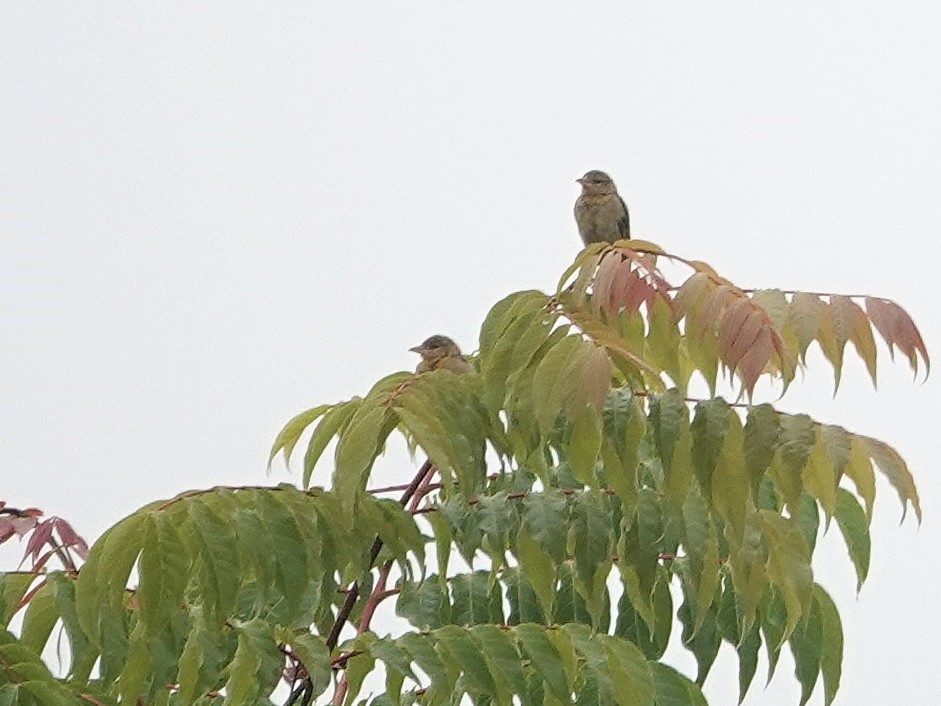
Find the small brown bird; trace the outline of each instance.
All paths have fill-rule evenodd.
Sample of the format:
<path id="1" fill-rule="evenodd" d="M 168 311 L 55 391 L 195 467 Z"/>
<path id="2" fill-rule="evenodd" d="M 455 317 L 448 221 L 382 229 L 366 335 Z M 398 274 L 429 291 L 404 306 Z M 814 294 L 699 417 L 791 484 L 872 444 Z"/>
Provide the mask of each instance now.
<path id="1" fill-rule="evenodd" d="M 421 345 L 409 349 L 419 354 L 422 358 L 416 369 L 417 374 L 434 370 L 443 369 L 458 374 L 474 372 L 475 368 L 462 354 L 456 343 L 451 339 L 442 335 L 433 335 L 425 340 Z"/>
<path id="2" fill-rule="evenodd" d="M 613 242 L 620 239 L 630 239 L 630 227 L 628 210 L 624 201 L 619 195 L 612 179 L 604 171 L 590 170 L 582 177 L 576 180 L 582 186 L 582 192 L 575 202 L 574 213 L 580 236 L 586 246 L 592 243 L 603 242 Z"/>

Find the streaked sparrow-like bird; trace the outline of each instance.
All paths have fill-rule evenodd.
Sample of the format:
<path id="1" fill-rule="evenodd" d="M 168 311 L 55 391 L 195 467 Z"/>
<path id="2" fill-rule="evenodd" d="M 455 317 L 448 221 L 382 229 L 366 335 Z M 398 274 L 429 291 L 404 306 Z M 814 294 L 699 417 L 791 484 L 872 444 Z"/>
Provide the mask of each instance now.
<path id="1" fill-rule="evenodd" d="M 433 370 L 444 369 L 457 374 L 474 372 L 475 368 L 462 354 L 456 343 L 451 339 L 442 335 L 433 335 L 425 340 L 421 345 L 409 349 L 419 354 L 422 359 L 416 369 L 417 374 Z"/>
<path id="2" fill-rule="evenodd" d="M 630 228 L 628 208 L 620 196 L 612 179 L 604 172 L 597 170 L 590 170 L 582 177 L 576 180 L 582 186 L 582 191 L 575 204 L 574 213 L 579 232 L 585 246 L 599 242 L 613 242 L 620 239 L 630 239 Z"/>

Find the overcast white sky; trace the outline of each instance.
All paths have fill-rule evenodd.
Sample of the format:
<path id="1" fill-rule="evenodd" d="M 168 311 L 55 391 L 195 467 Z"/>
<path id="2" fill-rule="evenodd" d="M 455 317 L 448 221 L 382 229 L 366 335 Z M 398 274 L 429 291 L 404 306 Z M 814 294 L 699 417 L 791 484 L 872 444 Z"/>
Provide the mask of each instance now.
<path id="1" fill-rule="evenodd" d="M 3 3 L 0 25 L 0 499 L 66 517 L 89 539 L 146 502 L 194 487 L 265 482 L 265 455 L 279 427 L 300 409 L 364 392 L 379 375 L 416 364 L 408 348 L 432 333 L 448 333 L 471 351 L 488 307 L 513 290 L 551 287 L 580 247 L 571 214 L 578 176 L 591 167 L 610 171 L 630 205 L 634 235 L 711 264 L 739 285 L 885 295 L 902 303 L 920 324 L 930 350 L 941 357 L 938 296 L 941 175 L 941 9 L 915 2 L 664 3 L 355 3 L 199 4 L 165 1 L 144 10 L 136 3 Z M 886 439 L 907 458 L 918 480 L 927 519 L 898 526 L 899 506 L 888 484 L 878 486 L 871 577 L 857 600 L 852 569 L 835 527 L 820 552 L 816 575 L 838 602 L 847 636 L 840 704 L 939 704 L 938 502 L 939 405 L 936 379 L 914 385 L 904 367 L 884 365 L 878 394 L 852 357 L 835 400 L 828 365 L 816 353 L 812 369 L 778 406 Z M 799 689 L 784 656 L 777 677 L 765 692 L 761 667 L 747 705 L 797 704 Z M 705 688 L 713 706 L 736 702 L 735 656 L 726 649 Z M 279 466 L 271 482 L 298 479 Z M 680 653 L 674 663 L 688 671 L 693 661 Z"/>

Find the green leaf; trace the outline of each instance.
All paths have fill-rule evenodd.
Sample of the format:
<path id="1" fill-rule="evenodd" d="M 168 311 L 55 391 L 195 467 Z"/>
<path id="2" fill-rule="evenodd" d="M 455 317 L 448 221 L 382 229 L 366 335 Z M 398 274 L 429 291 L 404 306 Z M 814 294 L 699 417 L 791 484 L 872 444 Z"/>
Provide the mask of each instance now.
<path id="1" fill-rule="evenodd" d="M 600 416 L 591 405 L 587 405 L 580 415 L 576 417 L 571 427 L 567 447 L 567 459 L 576 480 L 590 486 L 596 485 L 594 471 L 597 463 L 602 441 L 602 433 Z"/>
<path id="2" fill-rule="evenodd" d="M 909 501 L 914 508 L 918 522 L 922 521 L 922 515 L 919 497 L 911 474 L 905 462 L 895 450 L 887 444 L 871 437 L 860 437 L 864 444 L 869 455 L 896 490 L 903 507 L 902 521 L 904 521 Z"/>
<path id="3" fill-rule="evenodd" d="M 862 438 L 854 436 L 850 443 L 850 457 L 844 472 L 853 481 L 858 495 L 864 500 L 866 507 L 867 522 L 871 519 L 875 493 L 875 476 L 872 464 L 869 458 L 865 442 Z"/>
<path id="4" fill-rule="evenodd" d="M 377 639 L 373 633 L 362 633 L 355 638 L 350 646 L 351 650 L 361 652 L 347 660 L 344 676 L 348 686 L 345 702 L 345 706 L 350 706 L 360 691 L 365 678 L 373 671 L 375 661 L 369 650 L 370 645 Z"/>
<path id="5" fill-rule="evenodd" d="M 770 683 L 776 668 L 781 648 L 786 638 L 787 616 L 787 611 L 780 594 L 777 590 L 771 588 L 766 594 L 760 610 L 760 625 L 767 651 L 769 665 L 768 670 L 767 683 Z"/>
<path id="6" fill-rule="evenodd" d="M 802 688 L 800 706 L 806 704 L 812 694 L 815 685 L 819 676 L 823 654 L 823 621 L 820 607 L 817 601 L 812 601 L 809 611 L 805 618 L 790 636 L 789 643 L 795 664 L 795 674 Z"/>
<path id="7" fill-rule="evenodd" d="M 654 438 L 662 461 L 665 473 L 669 476 L 669 471 L 673 462 L 674 452 L 684 431 L 689 428 L 689 412 L 682 394 L 674 388 L 658 397 L 652 398 L 650 409 L 650 420 L 653 425 Z"/>
<path id="8" fill-rule="evenodd" d="M 689 567 L 689 574 L 695 593 L 695 601 L 693 607 L 694 629 L 698 629 L 707 615 L 707 610 L 712 603 L 719 583 L 719 540 L 713 519 L 701 494 L 698 484 L 694 484 L 690 489 L 682 510 L 683 515 L 684 533 L 683 543 L 686 550 Z"/>
<path id="9" fill-rule="evenodd" d="M 214 622 L 220 624 L 233 613 L 240 581 L 241 568 L 236 538 L 233 527 L 211 509 L 208 502 L 186 502 L 189 519 L 188 527 L 199 549 L 195 557 L 203 605 Z"/>
<path id="10" fill-rule="evenodd" d="M 295 416 L 284 426 L 277 436 L 270 452 L 268 462 L 269 470 L 273 460 L 279 451 L 283 449 L 285 464 L 289 463 L 293 450 L 304 430 L 312 423 L 333 407 L 333 405 L 324 404 L 305 411 Z"/>
<path id="11" fill-rule="evenodd" d="M 583 595 L 584 591 L 576 588 L 576 581 L 574 567 L 567 561 L 558 567 L 558 574 L 559 578 L 554 607 L 553 621 L 558 624 L 571 623 L 582 623 L 586 625 L 593 625 L 593 619 L 587 608 L 586 601 Z M 605 600 L 601 622 L 595 627 L 599 630 L 606 630 L 609 622 L 609 601 Z M 539 616 L 541 622 L 543 616 Z"/>
<path id="12" fill-rule="evenodd" d="M 716 611 L 714 603 L 709 609 L 699 628 L 694 630 L 693 616 L 688 601 L 685 601 L 676 613 L 683 626 L 682 639 L 683 643 L 693 654 L 698 665 L 698 669 L 696 682 L 701 685 L 706 678 L 717 656 L 721 641 L 721 637 L 716 624 Z"/>
<path id="13" fill-rule="evenodd" d="M 870 558 L 871 543 L 868 526 L 868 520 L 865 513 L 854 496 L 847 490 L 841 488 L 837 491 L 836 510 L 835 517 L 844 539 L 857 576 L 857 592 L 860 590 L 868 574 Z"/>
<path id="14" fill-rule="evenodd" d="M 819 513 L 817 503 L 809 493 L 805 492 L 801 494 L 799 505 L 795 514 L 794 519 L 808 547 L 810 553 L 812 554 L 815 548 L 819 529 Z"/>
<path id="15" fill-rule="evenodd" d="M 780 416 L 770 404 L 760 404 L 749 409 L 744 430 L 744 451 L 746 471 L 750 484 L 753 499 L 757 499 L 759 486 L 774 457 L 780 425 Z"/>
<path id="16" fill-rule="evenodd" d="M 398 644 L 406 650 L 422 670 L 432 681 L 432 686 L 443 692 L 450 692 L 453 683 L 445 665 L 435 650 L 432 642 L 428 637 L 414 633 L 407 633 L 398 639 Z"/>
<path id="17" fill-rule="evenodd" d="M 839 614 L 835 605 L 830 597 L 818 584 L 814 586 L 814 596 L 815 604 L 819 610 L 822 624 L 822 644 L 821 671 L 824 685 L 826 706 L 832 703 L 838 690 L 841 676 L 843 649 L 843 635 L 842 626 Z"/>
<path id="18" fill-rule="evenodd" d="M 27 573 L 0 573 L 0 627 L 5 627 L 20 608 L 20 602 L 36 579 L 35 575 Z"/>
<path id="19" fill-rule="evenodd" d="M 594 621 L 600 622 L 603 612 L 606 589 L 605 580 L 612 566 L 613 542 L 609 502 L 605 496 L 597 496 L 591 493 L 581 493 L 574 497 L 570 529 L 573 538 L 576 573 L 579 589 L 585 600 Z"/>
<path id="20" fill-rule="evenodd" d="M 139 553 L 148 517 L 145 512 L 139 512 L 123 520 L 106 532 L 93 546 L 79 576 L 76 593 L 76 602 L 81 625 L 95 645 L 101 645 L 102 637 L 109 638 L 102 632 L 117 622 L 116 615 L 122 613 L 125 593 L 130 572 Z"/>
<path id="21" fill-rule="evenodd" d="M 140 607 L 139 618 L 148 636 L 153 636 L 165 628 L 167 623 L 177 614 L 183 601 L 183 594 L 189 578 L 189 572 L 192 561 L 185 550 L 183 542 L 173 520 L 166 512 L 155 512 L 148 515 L 139 564 L 140 582 L 136 595 Z"/>
<path id="22" fill-rule="evenodd" d="M 47 583 L 35 593 L 27 606 L 20 635 L 20 640 L 23 645 L 37 654 L 41 654 L 55 625 L 59 619 L 59 613 L 52 587 Z"/>
<path id="23" fill-rule="evenodd" d="M 447 625 L 435 631 L 435 637 L 439 645 L 443 645 L 461 668 L 468 687 L 474 694 L 495 694 L 496 687 L 487 664 L 478 646 L 465 629 L 454 625 Z"/>
<path id="24" fill-rule="evenodd" d="M 649 665 L 655 690 L 657 706 L 709 706 L 699 686 L 669 666 L 655 661 L 649 661 Z"/>
<path id="25" fill-rule="evenodd" d="M 741 628 L 743 623 L 742 616 L 739 616 L 734 592 L 728 579 L 720 600 L 720 604 L 717 616 L 717 624 L 723 639 L 735 647 L 739 662 L 739 704 L 743 701 L 756 673 L 761 641 L 758 628 L 753 625 L 749 628 L 747 633 L 743 634 Z"/>
<path id="26" fill-rule="evenodd" d="M 666 372 L 678 388 L 685 389 L 688 379 L 688 375 L 684 374 L 679 355 L 681 338 L 678 326 L 678 321 L 666 300 L 661 297 L 656 297 L 652 306 L 648 305 L 648 332 L 645 351 L 647 360 Z"/>
<path id="27" fill-rule="evenodd" d="M 311 680 L 312 695 L 315 698 L 324 692 L 330 684 L 333 672 L 330 662 L 330 652 L 323 637 L 309 633 L 291 634 L 287 631 L 279 633 L 278 639 L 290 647 L 292 653 L 301 661 Z"/>
<path id="28" fill-rule="evenodd" d="M 436 549 L 436 563 L 439 573 L 442 577 L 447 575 L 448 571 L 448 567 L 452 553 L 452 547 L 453 537 L 450 529 L 450 525 L 440 512 L 433 512 L 425 514 L 425 519 L 431 525 L 435 539 Z"/>
<path id="29" fill-rule="evenodd" d="M 654 706 L 655 688 L 652 675 L 646 659 L 636 646 L 625 640 L 604 635 L 599 635 L 608 659 L 608 664 L 616 698 L 620 706 Z"/>
<path id="30" fill-rule="evenodd" d="M 418 684 L 419 680 L 411 667 L 411 658 L 406 651 L 390 638 L 374 641 L 368 648 L 372 657 L 380 660 L 384 663 L 386 674 L 386 695 L 391 706 L 400 706 L 402 698 L 402 686 L 406 677 Z"/>
<path id="31" fill-rule="evenodd" d="M 310 481 L 317 462 L 330 442 L 337 433 L 342 433 L 352 417 L 362 404 L 363 400 L 358 398 L 336 405 L 326 413 L 314 430 L 308 444 L 304 459 L 302 487 L 306 488 L 310 486 Z"/>
<path id="32" fill-rule="evenodd" d="M 656 582 L 652 600 L 655 630 L 651 631 L 641 614 L 634 609 L 627 591 L 623 592 L 618 603 L 617 620 L 614 634 L 635 644 L 642 650 L 647 658 L 653 660 L 661 658 L 668 646 L 673 620 L 673 604 L 669 586 L 669 579 L 662 575 Z"/>
<path id="33" fill-rule="evenodd" d="M 567 399 L 573 395 L 579 382 L 571 374 L 571 370 L 578 366 L 579 362 L 588 355 L 592 346 L 573 334 L 564 338 L 545 354 L 535 371 L 533 379 L 532 397 L 540 432 L 544 437 L 550 432 Z"/>
<path id="34" fill-rule="evenodd" d="M 310 571 L 307 547 L 296 520 L 286 505 L 282 502 L 278 492 L 262 490 L 253 495 L 254 508 L 262 522 L 269 538 L 268 551 L 273 554 L 275 559 L 275 575 L 269 578 L 285 598 L 285 605 L 289 613 L 287 617 L 292 623 L 301 605 L 308 584 Z"/>
<path id="35" fill-rule="evenodd" d="M 458 574 L 451 579 L 452 597 L 451 622 L 460 625 L 475 625 L 485 623 L 503 623 L 502 606 L 502 595 L 496 584 L 491 585 L 489 571 L 480 571 L 467 574 Z"/>
<path id="36" fill-rule="evenodd" d="M 416 524 L 413 516 L 403 508 L 401 504 L 395 501 L 387 499 L 380 499 L 373 504 L 378 511 L 376 521 L 371 524 L 372 528 L 382 539 L 385 547 L 389 549 L 402 567 L 407 572 L 411 572 L 411 565 L 408 560 L 412 556 L 422 568 L 425 564 L 425 540 Z"/>
<path id="37" fill-rule="evenodd" d="M 201 695 L 218 684 L 219 675 L 222 667 L 231 655 L 223 654 L 223 637 L 220 630 L 210 630 L 200 611 L 195 610 L 192 615 L 189 632 L 178 661 L 177 681 L 179 686 L 178 697 L 181 704 L 188 706 L 196 702 Z"/>
<path id="38" fill-rule="evenodd" d="M 570 701 L 571 688 L 567 682 L 564 668 L 560 656 L 546 635 L 546 629 L 541 626 L 525 623 L 516 626 L 513 630 L 529 657 L 533 668 L 541 675 L 554 696 L 564 702 Z"/>
<path id="39" fill-rule="evenodd" d="M 545 616 L 545 620 L 551 623 L 553 614 L 553 605 L 556 593 L 556 565 L 550 557 L 532 537 L 526 529 L 521 529 L 517 539 L 517 555 L 520 567 L 535 591 Z"/>
<path id="40" fill-rule="evenodd" d="M 138 623 L 131 632 L 128 642 L 128 652 L 117 681 L 117 688 L 122 702 L 130 703 L 143 702 L 152 693 L 152 683 L 149 676 L 154 670 L 154 661 L 157 655 L 153 653 L 151 647 L 157 640 L 149 638 L 142 624 Z"/>
<path id="41" fill-rule="evenodd" d="M 565 559 L 566 536 L 569 513 L 566 497 L 556 489 L 547 489 L 543 492 L 529 494 L 523 500 L 522 530 L 526 531 L 554 563 L 559 564 Z"/>
<path id="42" fill-rule="evenodd" d="M 781 464 L 775 463 L 772 467 L 772 476 L 776 485 L 791 509 L 796 511 L 802 489 L 801 474 L 816 443 L 816 434 L 814 422 L 809 416 L 803 414 L 795 415 L 781 414 L 780 421 L 778 456 Z"/>
<path id="43" fill-rule="evenodd" d="M 46 577 L 55 598 L 57 609 L 67 636 L 72 659 L 68 675 L 70 679 L 79 682 L 87 679 L 99 655 L 98 651 L 91 643 L 80 625 L 75 602 L 75 578 L 64 572 L 52 572 Z"/>
<path id="44" fill-rule="evenodd" d="M 817 338 L 825 306 L 818 296 L 797 291 L 793 296 L 789 310 L 788 322 L 795 332 L 798 342 L 798 352 L 801 360 L 805 362 L 806 352 L 810 343 Z"/>
<path id="45" fill-rule="evenodd" d="M 618 545 L 618 551 L 621 558 L 618 567 L 635 609 L 639 612 L 651 630 L 655 629 L 652 596 L 657 572 L 660 549 L 664 531 L 659 499 L 653 489 L 645 488 L 639 493 L 636 515 L 631 526 L 623 535 Z"/>
<path id="46" fill-rule="evenodd" d="M 490 624 L 484 624 L 471 627 L 470 632 L 479 644 L 483 655 L 488 663 L 491 673 L 498 682 L 503 682 L 511 693 L 521 695 L 526 692 L 526 683 L 519 654 L 507 631 L 496 625 Z"/>
<path id="47" fill-rule="evenodd" d="M 802 480 L 804 488 L 819 501 L 826 514 L 828 523 L 836 508 L 836 493 L 838 477 L 830 461 L 828 450 L 821 434 L 817 433 L 817 440 L 802 472 Z"/>
<path id="48" fill-rule="evenodd" d="M 637 473 L 639 456 L 638 448 L 647 430 L 647 426 L 642 403 L 630 390 L 620 389 L 609 394 L 603 414 L 604 444 L 610 446 L 614 452 L 614 457 L 603 456 L 605 478 L 629 513 L 633 512 L 636 502 L 638 487 Z M 602 446 L 604 455 L 606 446 Z"/>
<path id="49" fill-rule="evenodd" d="M 509 537 L 518 533 L 521 522 L 517 508 L 517 503 L 509 501 L 508 491 L 499 491 L 491 495 L 486 495 L 479 497 L 475 509 L 478 519 L 478 525 L 484 536 L 483 547 L 490 557 L 493 571 L 502 568 L 506 563 L 505 554 L 509 545 Z"/>
<path id="50" fill-rule="evenodd" d="M 357 409 L 345 432 L 340 438 L 336 453 L 336 464 L 334 474 L 334 487 L 347 511 L 352 512 L 355 504 L 364 490 L 369 471 L 384 440 L 379 436 L 389 410 L 385 407 L 379 405 Z"/>
<path id="51" fill-rule="evenodd" d="M 500 365 L 512 358 L 513 350 L 519 339 L 518 335 L 514 337 L 508 336 L 508 330 L 513 324 L 521 319 L 528 320 L 539 312 L 546 311 L 548 299 L 544 293 L 534 290 L 527 290 L 511 294 L 493 306 L 489 312 L 481 328 L 480 337 L 480 361 L 481 369 L 486 375 L 503 366 Z"/>
<path id="52" fill-rule="evenodd" d="M 725 437 L 730 427 L 730 417 L 734 414 L 726 401 L 720 397 L 696 403 L 694 418 L 690 426 L 693 442 L 692 449 L 693 467 L 706 498 L 712 498 L 712 477 L 723 449 Z"/>
<path id="53" fill-rule="evenodd" d="M 798 527 L 779 515 L 770 511 L 763 510 L 759 512 L 769 549 L 768 556 L 768 576 L 780 591 L 787 610 L 788 619 L 785 634 L 790 634 L 805 615 L 811 603 L 813 580 L 808 547 Z"/>
<path id="54" fill-rule="evenodd" d="M 731 413 L 723 419 L 728 424 L 718 461 L 718 466 L 712 479 L 712 503 L 727 525 L 727 531 L 732 532 L 736 541 L 740 541 L 744 534 L 746 506 L 748 495 L 748 486 L 744 471 L 743 442 L 744 436 L 741 422 L 736 414 Z"/>
<path id="55" fill-rule="evenodd" d="M 425 580 L 416 584 L 405 580 L 401 585 L 401 589 L 396 602 L 396 614 L 406 619 L 414 626 L 420 629 L 432 629 L 440 627 L 449 620 L 450 612 L 450 605 L 447 590 L 437 579 L 436 575 L 431 575 Z"/>
<path id="56" fill-rule="evenodd" d="M 510 609 L 507 619 L 507 625 L 516 625 L 527 622 L 543 622 L 545 619 L 532 586 L 525 576 L 514 566 L 503 571 L 501 578 L 506 588 L 506 596 Z M 556 607 L 556 620 L 562 620 Z M 561 603 L 562 596 L 560 592 L 560 599 L 557 603 Z"/>
<path id="57" fill-rule="evenodd" d="M 843 428 L 835 425 L 826 424 L 819 427 L 819 434 L 826 448 L 829 459 L 838 481 L 844 473 L 850 457 L 852 435 Z"/>

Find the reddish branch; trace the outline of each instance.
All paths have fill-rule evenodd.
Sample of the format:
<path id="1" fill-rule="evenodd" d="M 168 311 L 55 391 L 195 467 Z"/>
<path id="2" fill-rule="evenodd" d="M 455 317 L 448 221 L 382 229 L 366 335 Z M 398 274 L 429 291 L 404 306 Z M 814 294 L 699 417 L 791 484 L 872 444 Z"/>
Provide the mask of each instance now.
<path id="1" fill-rule="evenodd" d="M 360 587 L 358 581 L 347 588 L 345 600 L 338 613 L 326 641 L 327 650 L 332 651 L 337 646 L 341 632 L 360 596 Z M 376 608 L 381 601 L 396 592 L 386 590 L 385 586 L 390 565 L 385 565 L 380 572 L 380 579 L 368 600 L 358 628 L 359 632 L 365 631 Z M 399 501 L 404 506 L 408 505 L 420 490 L 422 495 L 430 491 L 430 480 L 434 472 L 434 467 L 430 460 L 423 464 L 411 482 L 404 488 L 404 492 Z M 292 704 L 299 702 L 304 706 L 310 704 L 313 698 L 311 678 L 307 677 L 289 696 L 287 703 Z M 370 550 L 370 566 L 374 565 L 383 545 L 382 538 L 377 535 Z M 337 686 L 334 696 L 334 703 L 342 703 L 348 687 L 346 681 L 342 680 Z M 341 655 L 343 665 L 353 654 Z"/>
<path id="2" fill-rule="evenodd" d="M 358 583 L 354 583 L 347 593 L 346 599 L 337 616 L 326 642 L 328 649 L 332 651 L 337 645 L 342 628 L 349 617 L 359 597 L 360 588 Z M 434 467 L 430 461 L 426 461 L 420 469 L 401 497 L 400 503 L 405 506 L 412 498 L 427 476 L 432 474 Z M 377 535 L 370 550 L 370 565 L 374 563 L 383 545 L 382 539 Z"/>

